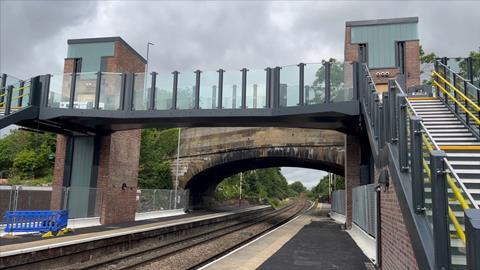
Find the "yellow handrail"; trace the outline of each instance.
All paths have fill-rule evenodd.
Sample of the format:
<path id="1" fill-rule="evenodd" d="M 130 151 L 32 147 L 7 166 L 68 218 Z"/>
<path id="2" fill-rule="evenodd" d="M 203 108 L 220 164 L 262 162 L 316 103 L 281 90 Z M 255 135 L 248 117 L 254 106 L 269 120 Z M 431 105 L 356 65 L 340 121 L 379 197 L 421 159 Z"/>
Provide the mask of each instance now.
<path id="1" fill-rule="evenodd" d="M 457 199 L 464 210 L 470 208 L 463 196 L 451 177 L 447 173 L 447 182 L 454 194 Z M 465 244 L 466 242 L 465 234 L 462 228 L 458 220 L 450 206 L 448 206 L 449 216 L 454 226 L 458 236 Z M 426 160 L 422 158 L 423 167 L 429 179 L 431 178 L 431 172 Z M 433 150 L 433 148 L 429 141 L 427 140 L 425 135 L 422 134 L 422 139 L 427 148 L 429 152 Z"/>
<path id="2" fill-rule="evenodd" d="M 453 85 L 438 73 L 435 71 L 433 71 L 432 75 L 436 76 L 442 80 L 443 82 L 447 84 L 456 92 L 466 101 L 471 104 L 471 106 L 475 108 L 476 111 L 480 111 L 480 106 L 479 106 L 474 102 L 466 96 L 459 90 Z M 438 82 L 434 81 L 432 82 L 436 84 L 439 86 Z M 444 90 L 446 91 L 445 88 Z"/>
<path id="3" fill-rule="evenodd" d="M 435 81 L 433 81 L 433 84 L 439 87 L 439 89 L 443 91 L 446 94 L 459 106 L 475 121 L 479 126 L 480 124 L 480 119 L 474 115 L 471 111 L 462 104 L 450 93 L 443 87 Z"/>
<path id="4" fill-rule="evenodd" d="M 31 93 L 26 93 L 15 97 L 12 97 L 11 101 L 12 100 L 20 99 L 22 97 L 27 96 Z"/>

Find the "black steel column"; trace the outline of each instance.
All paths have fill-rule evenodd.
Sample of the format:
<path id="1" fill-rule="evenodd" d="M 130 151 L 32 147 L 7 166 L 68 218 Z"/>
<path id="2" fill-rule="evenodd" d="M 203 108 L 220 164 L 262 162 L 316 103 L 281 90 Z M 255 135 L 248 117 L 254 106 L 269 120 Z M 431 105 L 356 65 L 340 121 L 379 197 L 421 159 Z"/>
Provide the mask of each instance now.
<path id="1" fill-rule="evenodd" d="M 272 70 L 271 68 L 267 68 L 265 69 L 266 73 L 266 94 L 265 107 L 267 108 L 271 108 L 271 104 L 272 104 L 271 100 L 272 86 Z"/>
<path id="2" fill-rule="evenodd" d="M 172 109 L 175 110 L 177 109 L 177 102 L 178 92 L 177 94 L 178 86 L 178 76 L 179 72 L 177 71 L 173 71 L 172 74 L 174 75 L 173 79 L 172 104 Z"/>
<path id="3" fill-rule="evenodd" d="M 151 88 L 149 92 L 148 107 L 149 110 L 155 110 L 156 98 L 156 78 L 157 74 L 156 72 L 152 72 L 151 74 L 152 78 L 151 83 Z"/>
<path id="4" fill-rule="evenodd" d="M 200 70 L 196 70 L 195 72 L 196 76 L 196 80 L 195 87 L 194 92 L 195 90 L 194 97 L 194 109 L 200 109 L 199 102 L 200 104 L 200 80 L 201 72 Z"/>
<path id="5" fill-rule="evenodd" d="M 69 107 L 70 109 L 74 108 L 75 90 L 76 82 L 76 78 L 77 74 L 76 73 L 72 73 L 70 93 L 69 102 Z"/>
<path id="6" fill-rule="evenodd" d="M 359 100 L 359 97 L 361 97 L 360 88 L 359 77 L 359 63 L 355 61 L 352 64 L 352 77 L 353 75 L 352 82 L 353 91 L 352 94 L 352 100 Z"/>
<path id="7" fill-rule="evenodd" d="M 223 107 L 223 75 L 224 71 L 223 69 L 219 69 L 217 72 L 219 73 L 218 88 L 218 100 L 217 107 L 218 109 L 222 109 Z"/>
<path id="8" fill-rule="evenodd" d="M 241 107 L 242 109 L 246 109 L 246 99 L 247 77 L 247 73 L 248 69 L 244 68 L 241 70 L 242 74 L 242 87 L 241 96 Z"/>
<path id="9" fill-rule="evenodd" d="M 330 74 L 331 68 L 331 64 L 329 61 L 325 61 L 327 62 L 324 62 L 325 72 L 325 103 L 329 103 L 331 98 L 331 86 L 330 81 L 331 77 Z"/>
<path id="10" fill-rule="evenodd" d="M 49 105 L 49 99 L 48 101 L 49 96 L 50 80 L 52 75 L 50 74 L 49 74 L 41 76 L 35 77 L 31 79 L 31 92 L 29 102 L 30 105 L 46 107 Z"/>
<path id="11" fill-rule="evenodd" d="M 305 65 L 304 63 L 300 63 L 299 65 L 298 63 L 299 69 L 299 101 L 298 105 L 302 106 L 305 104 L 304 89 L 304 69 Z"/>
<path id="12" fill-rule="evenodd" d="M 412 198 L 414 211 L 418 214 L 424 213 L 425 209 L 424 186 L 423 158 L 423 153 L 422 130 L 421 126 L 422 118 L 416 116 L 412 116 L 410 122 L 410 133 L 411 145 L 410 150 L 411 164 L 412 186 Z"/>
<path id="13" fill-rule="evenodd" d="M 434 250 L 436 265 L 436 269 L 449 269 L 451 261 L 450 246 L 450 236 L 449 225 L 447 221 L 448 215 L 448 204 L 447 181 L 445 175 L 445 165 L 443 160 L 446 156 L 445 152 L 438 150 L 432 150 L 430 158 L 430 163 L 432 198 L 432 218 L 434 242 Z"/>
<path id="14" fill-rule="evenodd" d="M 102 76 L 102 72 L 97 72 L 96 88 L 95 91 L 95 102 L 94 109 L 99 109 L 100 98 L 101 84 Z"/>
<path id="15" fill-rule="evenodd" d="M 273 71 L 273 79 L 272 77 L 273 90 L 271 94 L 272 94 L 272 108 L 278 108 L 279 106 L 279 102 L 280 92 L 279 94 L 280 88 L 280 67 L 275 67 Z"/>

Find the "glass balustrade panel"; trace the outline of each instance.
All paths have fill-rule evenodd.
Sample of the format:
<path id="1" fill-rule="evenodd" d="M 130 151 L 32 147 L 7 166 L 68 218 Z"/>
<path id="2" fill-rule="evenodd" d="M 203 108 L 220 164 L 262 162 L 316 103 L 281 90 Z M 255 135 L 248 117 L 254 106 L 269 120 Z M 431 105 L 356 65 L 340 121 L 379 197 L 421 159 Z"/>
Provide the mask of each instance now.
<path id="1" fill-rule="evenodd" d="M 280 69 L 280 75 L 279 104 L 281 107 L 298 106 L 299 104 L 299 67 L 295 65 L 285 66 Z"/>
<path id="2" fill-rule="evenodd" d="M 266 107 L 265 99 L 266 95 L 266 71 L 257 69 L 258 70 L 249 70 L 247 73 L 246 99 L 246 104 L 247 108 L 262 108 Z"/>
<path id="3" fill-rule="evenodd" d="M 325 102 L 325 69 L 323 65 L 319 63 L 312 63 L 310 64 L 306 64 L 304 68 L 304 101 L 306 105 L 313 104 L 319 104 Z"/>
<path id="4" fill-rule="evenodd" d="M 86 72 L 84 73 L 76 73 L 75 84 L 75 90 L 74 103 L 73 107 L 76 109 L 93 109 L 95 102 L 95 94 L 97 77 L 97 73 L 91 72 Z"/>
<path id="5" fill-rule="evenodd" d="M 201 73 L 200 80 L 200 98 L 199 105 L 201 109 L 213 109 L 217 107 L 218 87 L 218 78 L 219 73 L 215 71 L 206 71 Z"/>
<path id="6" fill-rule="evenodd" d="M 71 89 L 72 73 L 64 73 L 66 74 L 51 75 L 50 80 L 49 92 L 48 97 L 48 106 L 55 108 L 69 108 L 69 102 Z"/>
<path id="7" fill-rule="evenodd" d="M 232 71 L 225 71 L 223 75 L 223 108 L 241 108 L 241 102 L 242 98 L 241 94 L 242 90 L 242 72 L 240 71 L 230 70 Z"/>
<path id="8" fill-rule="evenodd" d="M 165 110 L 172 109 L 173 86 L 173 81 L 174 75 L 171 73 L 159 73 L 156 77 L 156 89 L 155 93 L 156 95 L 155 102 L 155 106 L 157 110 Z"/>
<path id="9" fill-rule="evenodd" d="M 120 107 L 120 98 L 122 87 L 122 73 L 102 73 L 101 79 L 100 94 L 99 105 L 99 109 L 106 110 L 118 110 Z"/>
<path id="10" fill-rule="evenodd" d="M 180 72 L 178 75 L 177 99 L 177 109 L 193 109 L 194 107 L 195 99 L 194 101 L 195 96 L 196 78 L 196 73 L 192 72 L 183 72 L 185 73 Z"/>

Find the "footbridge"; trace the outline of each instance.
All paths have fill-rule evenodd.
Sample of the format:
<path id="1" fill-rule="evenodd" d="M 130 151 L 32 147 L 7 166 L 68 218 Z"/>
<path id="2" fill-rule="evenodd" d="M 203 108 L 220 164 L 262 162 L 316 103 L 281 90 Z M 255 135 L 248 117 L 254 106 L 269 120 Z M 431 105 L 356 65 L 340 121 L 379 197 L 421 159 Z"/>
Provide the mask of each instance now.
<path id="1" fill-rule="evenodd" d="M 136 196 L 140 135 L 139 128 L 160 127 L 290 127 L 313 128 L 343 133 L 343 160 L 333 149 L 335 142 L 330 140 L 329 153 L 317 154 L 321 168 L 345 175 L 345 224 L 347 229 L 354 227 L 352 189 L 366 181 L 376 183 L 377 265 L 385 269 L 398 269 L 399 265 L 414 269 L 480 269 L 479 153 L 480 149 L 480 89 L 456 72 L 442 59 L 436 60 L 432 78 L 434 88 L 411 88 L 419 83 L 419 47 L 416 25 L 418 18 L 347 22 L 345 38 L 345 60 L 341 76 L 333 76 L 335 61 L 251 70 L 230 71 L 226 70 L 144 74 L 145 60 L 120 38 L 69 40 L 69 55 L 65 62 L 65 73 L 60 75 L 41 75 L 0 89 L 0 128 L 14 124 L 33 130 L 53 131 L 58 134 L 53 186 L 94 186 L 109 190 L 101 202 L 101 220 L 103 224 L 131 221 Z M 209 161 L 192 170 L 190 180 L 184 186 L 203 191 L 216 185 L 216 179 L 204 186 L 200 176 L 211 176 L 225 169 L 232 170 L 232 164 L 246 167 L 247 162 L 281 165 L 281 160 L 298 158 L 306 163 L 310 154 L 305 148 L 315 148 L 306 144 L 304 150 L 292 151 L 287 148 L 277 151 L 252 147 L 249 151 L 235 151 Z M 82 43 L 106 48 L 107 55 L 80 55 Z M 378 33 L 388 33 L 382 40 L 390 40 L 387 50 L 374 50 Z M 62 198 L 52 198 L 52 208 L 59 207 Z M 93 56 L 99 67 L 88 64 Z"/>

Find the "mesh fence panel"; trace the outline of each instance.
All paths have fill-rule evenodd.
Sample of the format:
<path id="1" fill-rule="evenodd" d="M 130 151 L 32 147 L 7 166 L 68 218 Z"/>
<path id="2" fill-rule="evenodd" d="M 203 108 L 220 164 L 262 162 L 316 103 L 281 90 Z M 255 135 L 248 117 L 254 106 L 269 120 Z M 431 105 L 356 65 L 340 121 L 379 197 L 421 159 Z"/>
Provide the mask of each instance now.
<path id="1" fill-rule="evenodd" d="M 332 209 L 333 211 L 344 215 L 345 213 L 345 191 L 343 190 L 337 190 L 332 192 Z"/>
<path id="2" fill-rule="evenodd" d="M 376 233 L 376 205 L 375 184 L 370 184 L 357 187 L 352 189 L 352 214 L 353 222 L 369 234 L 375 237 Z"/>

